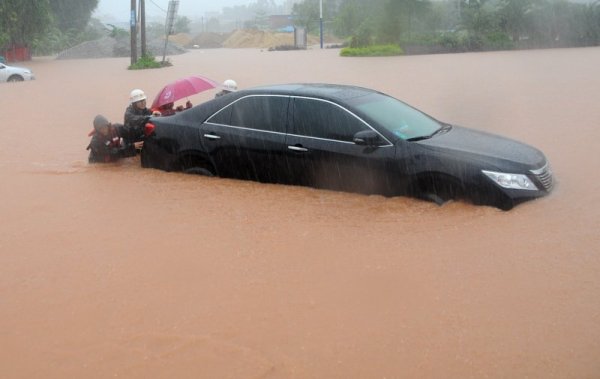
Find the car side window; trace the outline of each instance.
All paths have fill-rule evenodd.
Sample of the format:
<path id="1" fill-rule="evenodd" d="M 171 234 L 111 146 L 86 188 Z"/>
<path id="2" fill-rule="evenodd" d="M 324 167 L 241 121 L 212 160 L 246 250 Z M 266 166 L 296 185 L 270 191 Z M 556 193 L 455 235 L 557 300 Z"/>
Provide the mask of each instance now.
<path id="1" fill-rule="evenodd" d="M 277 132 L 285 133 L 286 129 L 287 110 L 289 101 L 289 97 L 279 96 L 249 96 L 239 100 L 231 105 L 231 117 L 229 125 L 253 129 Z"/>
<path id="2" fill-rule="evenodd" d="M 299 98 L 295 98 L 293 112 L 293 126 L 291 134 L 320 138 L 351 142 L 356 132 L 370 129 L 366 125 L 348 111 L 341 107 L 329 102 L 315 99 Z"/>
<path id="3" fill-rule="evenodd" d="M 207 121 L 208 122 L 216 124 L 229 125 L 230 123 L 232 106 L 230 105 L 229 105 L 218 112 L 209 118 Z"/>

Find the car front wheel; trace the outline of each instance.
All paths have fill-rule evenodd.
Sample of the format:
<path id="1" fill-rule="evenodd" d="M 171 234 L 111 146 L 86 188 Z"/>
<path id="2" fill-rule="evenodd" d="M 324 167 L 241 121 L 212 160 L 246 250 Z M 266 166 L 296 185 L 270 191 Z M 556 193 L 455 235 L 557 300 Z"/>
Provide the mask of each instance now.
<path id="1" fill-rule="evenodd" d="M 411 195 L 417 198 L 435 203 L 440 206 L 462 195 L 462 186 L 454 179 L 449 177 L 439 176 L 421 176 L 411 187 Z"/>
<path id="2" fill-rule="evenodd" d="M 24 81 L 24 78 L 18 75 L 14 75 L 10 77 L 9 77 L 7 81 L 10 82 L 19 82 Z"/>

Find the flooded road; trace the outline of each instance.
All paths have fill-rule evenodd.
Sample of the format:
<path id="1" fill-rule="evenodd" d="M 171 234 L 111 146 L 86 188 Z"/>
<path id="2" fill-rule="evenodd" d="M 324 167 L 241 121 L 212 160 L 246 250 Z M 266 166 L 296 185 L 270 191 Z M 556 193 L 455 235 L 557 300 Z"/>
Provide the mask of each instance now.
<path id="1" fill-rule="evenodd" d="M 159 70 L 127 71 L 128 59 L 58 61 L 43 57 L 26 63 L 38 77 L 32 82 L 1 84 L 0 201 L 0 376 L 10 378 L 480 378 L 591 378 L 600 377 L 600 121 L 600 48 L 590 48 L 384 58 L 340 58 L 337 50 L 270 52 L 253 49 L 196 51 L 170 58 L 174 66 Z M 361 85 L 389 93 L 441 120 L 504 135 L 539 147 L 550 160 L 558 183 L 551 196 L 521 205 L 508 212 L 456 202 L 441 206 L 402 197 L 389 198 L 185 175 L 141 168 L 136 157 L 111 165 L 88 165 L 86 147 L 93 117 L 100 113 L 120 123 L 132 88 L 143 88 L 151 98 L 169 81 L 196 73 L 220 81 L 233 77 L 240 87 L 287 82 L 326 82 Z M 215 95 L 211 92 L 189 98 L 196 104 Z"/>

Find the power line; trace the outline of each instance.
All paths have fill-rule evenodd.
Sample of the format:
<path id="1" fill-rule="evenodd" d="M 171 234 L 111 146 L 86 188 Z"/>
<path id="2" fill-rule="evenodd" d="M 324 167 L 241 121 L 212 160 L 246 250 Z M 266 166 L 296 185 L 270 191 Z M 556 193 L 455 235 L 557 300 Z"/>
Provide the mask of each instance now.
<path id="1" fill-rule="evenodd" d="M 157 8 L 161 11 L 166 14 L 168 12 L 162 8 L 158 5 L 152 0 L 149 0 L 150 2 L 151 3 Z"/>

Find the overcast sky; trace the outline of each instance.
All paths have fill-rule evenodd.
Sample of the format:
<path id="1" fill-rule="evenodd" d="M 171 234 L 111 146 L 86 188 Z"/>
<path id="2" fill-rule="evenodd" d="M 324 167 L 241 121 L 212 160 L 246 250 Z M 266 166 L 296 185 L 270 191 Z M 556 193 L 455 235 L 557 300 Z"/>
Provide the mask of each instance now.
<path id="1" fill-rule="evenodd" d="M 178 15 L 182 16 L 186 16 L 191 19 L 202 16 L 207 12 L 217 12 L 225 7 L 239 5 L 247 5 L 256 2 L 252 0 L 179 0 L 179 6 Z M 122 21 L 128 21 L 129 19 L 131 4 L 131 0 L 100 0 L 94 16 L 99 17 L 110 15 L 116 19 Z M 166 11 L 168 8 L 169 0 L 145 0 L 147 17 L 153 17 L 157 16 L 166 17 Z"/>

